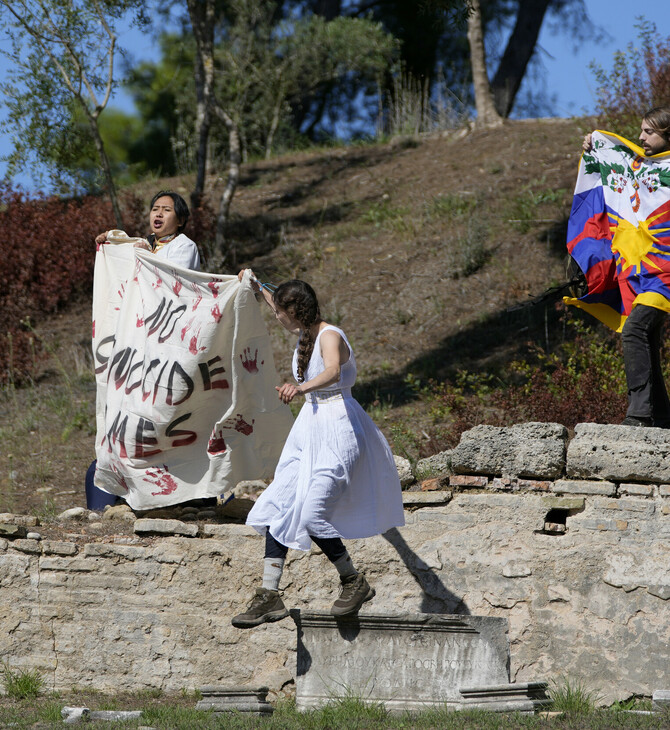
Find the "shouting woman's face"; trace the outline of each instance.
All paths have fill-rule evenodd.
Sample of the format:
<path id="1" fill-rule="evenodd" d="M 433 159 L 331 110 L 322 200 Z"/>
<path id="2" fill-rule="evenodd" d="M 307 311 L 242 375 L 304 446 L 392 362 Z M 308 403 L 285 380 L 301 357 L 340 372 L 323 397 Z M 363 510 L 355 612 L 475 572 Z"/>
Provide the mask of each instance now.
<path id="1" fill-rule="evenodd" d="M 150 224 L 151 230 L 159 239 L 167 236 L 176 234 L 180 223 L 176 215 L 174 208 L 174 202 L 170 196 L 162 196 L 156 200 L 150 212 Z"/>

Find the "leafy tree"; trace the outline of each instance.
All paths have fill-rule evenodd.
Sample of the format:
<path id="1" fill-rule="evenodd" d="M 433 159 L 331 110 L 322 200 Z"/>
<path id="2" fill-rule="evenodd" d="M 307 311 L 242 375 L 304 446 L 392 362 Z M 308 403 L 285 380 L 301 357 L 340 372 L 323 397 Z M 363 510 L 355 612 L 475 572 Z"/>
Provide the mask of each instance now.
<path id="1" fill-rule="evenodd" d="M 11 51 L 5 53 L 13 64 L 7 78 L 0 86 L 9 112 L 7 125 L 13 132 L 14 150 L 10 158 L 10 172 L 22 164 L 39 162 L 47 164 L 51 169 L 54 181 L 69 177 L 73 182 L 83 182 L 75 165 L 81 143 L 88 132 L 93 141 L 118 225 L 122 223 L 111 167 L 100 131 L 99 118 L 109 101 L 116 84 L 115 67 L 117 48 L 114 25 L 133 7 L 141 18 L 141 0 L 0 0 L 0 23 L 4 31 L 11 39 Z"/>
<path id="2" fill-rule="evenodd" d="M 402 66 L 405 72 L 434 85 L 439 68 L 449 89 L 460 89 L 472 82 L 470 48 L 467 38 L 467 11 L 474 4 L 468 0 L 422 0 L 412 3 L 401 0 L 351 0 L 339 3 L 341 14 L 356 17 L 364 17 L 370 14 L 400 41 Z M 497 113 L 506 118 L 513 110 L 519 89 L 529 67 L 537 57 L 537 41 L 541 27 L 546 22 L 553 22 L 556 31 L 568 35 L 573 43 L 603 36 L 589 20 L 584 0 L 479 0 L 483 35 L 488 47 L 490 84 Z M 295 0 L 292 4 L 302 7 L 308 6 L 316 13 L 319 7 L 332 14 L 338 6 L 337 0 Z M 493 39 L 509 35 L 504 48 L 499 48 Z M 392 95 L 392 84 L 389 80 L 387 87 Z M 314 106 L 311 113 L 318 113 Z"/>
<path id="3" fill-rule="evenodd" d="M 670 97 L 670 36 L 660 36 L 654 23 L 639 17 L 636 26 L 638 30 L 638 44 L 630 43 L 625 50 L 619 50 L 614 53 L 612 69 L 608 73 L 597 63 L 590 64 L 598 83 L 597 96 L 599 114 L 598 125 L 615 131 L 631 139 L 637 139 L 640 129 L 640 121 L 651 107 L 668 105 Z"/>
<path id="4" fill-rule="evenodd" d="M 294 100 L 322 85 L 342 77 L 372 80 L 388 69 L 393 53 L 393 39 L 376 23 L 363 19 L 337 17 L 329 22 L 315 15 L 283 14 L 281 3 L 256 0 L 229 0 L 219 5 L 213 0 L 187 0 L 190 25 L 195 43 L 194 68 L 195 104 L 189 93 L 185 95 L 191 111 L 184 108 L 184 99 L 175 99 L 176 109 L 191 114 L 196 151 L 196 180 L 191 198 L 194 209 L 199 206 L 205 189 L 206 173 L 212 145 L 210 137 L 214 128 L 217 140 L 226 140 L 224 147 L 228 168 L 227 181 L 220 201 L 217 225 L 216 248 L 219 261 L 224 260 L 224 232 L 230 206 L 239 178 L 239 168 L 243 152 L 260 152 L 270 157 L 280 131 L 289 129 Z"/>
<path id="5" fill-rule="evenodd" d="M 126 86 L 133 98 L 141 120 L 141 129 L 129 144 L 128 155 L 129 161 L 162 175 L 171 175 L 193 170 L 196 158 L 193 153 L 195 114 L 195 89 L 193 72 L 196 49 L 192 33 L 161 33 L 158 42 L 161 56 L 157 62 L 144 62 L 129 70 Z"/>

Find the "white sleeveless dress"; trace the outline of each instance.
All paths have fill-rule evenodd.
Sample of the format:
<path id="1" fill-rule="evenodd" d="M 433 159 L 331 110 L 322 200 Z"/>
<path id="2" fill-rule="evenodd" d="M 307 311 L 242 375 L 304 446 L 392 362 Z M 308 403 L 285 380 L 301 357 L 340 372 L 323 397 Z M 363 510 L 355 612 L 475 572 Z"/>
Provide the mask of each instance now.
<path id="1" fill-rule="evenodd" d="M 319 332 L 304 380 L 312 379 L 325 369 L 320 348 L 320 335 L 328 329 L 338 332 L 349 348 L 350 358 L 341 368 L 340 381 L 326 388 L 306 395 L 306 401 L 293 425 L 282 452 L 273 481 L 261 495 L 248 515 L 247 522 L 263 535 L 268 527 L 272 536 L 283 545 L 294 549 L 309 550 L 311 545 L 310 535 L 325 538 L 363 538 L 383 533 L 392 527 L 404 525 L 401 485 L 389 446 L 378 428 L 350 393 L 356 378 L 356 367 L 354 355 L 346 336 L 339 328 L 329 325 Z M 293 374 L 297 377 L 297 346 L 293 358 Z"/>

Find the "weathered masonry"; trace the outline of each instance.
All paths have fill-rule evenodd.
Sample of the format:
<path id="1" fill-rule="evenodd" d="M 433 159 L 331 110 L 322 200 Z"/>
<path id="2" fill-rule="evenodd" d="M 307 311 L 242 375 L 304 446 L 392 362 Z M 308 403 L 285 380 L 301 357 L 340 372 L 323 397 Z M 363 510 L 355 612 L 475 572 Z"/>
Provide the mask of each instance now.
<path id="1" fill-rule="evenodd" d="M 510 622 L 511 682 L 577 678 L 612 702 L 634 694 L 647 695 L 667 684 L 670 653 L 670 433 L 662 430 L 580 424 L 570 442 L 562 425 L 534 423 L 504 429 L 482 426 L 465 433 L 457 449 L 417 464 L 420 478 L 442 472 L 440 491 L 405 491 L 406 526 L 371 539 L 349 543 L 350 551 L 378 592 L 364 610 L 382 613 L 436 613 L 504 617 Z M 12 666 L 41 670 L 50 689 L 86 686 L 108 691 L 154 687 L 170 691 L 209 685 L 267 685 L 276 692 L 290 690 L 296 671 L 296 625 L 289 619 L 248 631 L 234 630 L 229 620 L 248 599 L 261 569 L 262 539 L 241 524 L 189 524 L 194 537 L 160 537 L 131 544 L 0 538 L 0 656 Z M 337 575 L 316 548 L 309 553 L 290 552 L 282 584 L 286 606 L 307 611 L 327 611 L 338 588 Z"/>

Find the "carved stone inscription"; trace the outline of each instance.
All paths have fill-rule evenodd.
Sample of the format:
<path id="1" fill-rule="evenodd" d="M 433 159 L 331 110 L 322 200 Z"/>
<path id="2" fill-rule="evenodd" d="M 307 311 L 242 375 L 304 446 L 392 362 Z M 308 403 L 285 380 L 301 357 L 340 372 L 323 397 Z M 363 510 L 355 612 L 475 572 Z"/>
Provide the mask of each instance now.
<path id="1" fill-rule="evenodd" d="M 389 615 L 362 615 L 344 620 L 338 620 L 326 613 L 293 611 L 292 615 L 298 628 L 297 673 L 296 699 L 298 708 L 306 708 L 320 705 L 335 697 L 352 694 L 372 702 L 382 702 L 390 709 L 410 709 L 447 702 L 460 703 L 459 687 L 509 683 L 509 654 L 506 619 L 423 614 Z"/>

